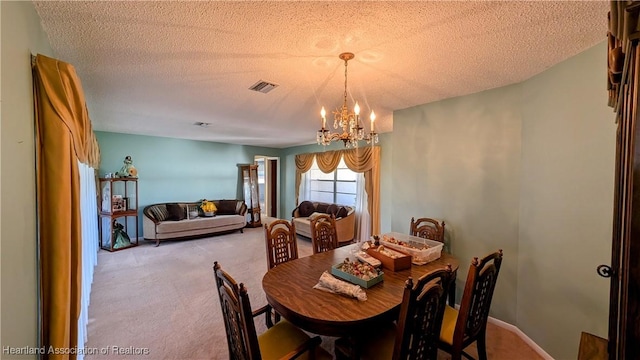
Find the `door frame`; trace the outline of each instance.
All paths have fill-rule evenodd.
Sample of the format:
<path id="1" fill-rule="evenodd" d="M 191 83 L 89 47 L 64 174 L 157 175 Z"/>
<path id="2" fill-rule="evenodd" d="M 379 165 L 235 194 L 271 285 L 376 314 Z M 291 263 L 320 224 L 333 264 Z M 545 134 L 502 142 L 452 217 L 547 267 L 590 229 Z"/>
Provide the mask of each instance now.
<path id="1" fill-rule="evenodd" d="M 264 164 L 264 172 L 265 190 L 264 192 L 265 206 L 260 208 L 263 216 L 275 217 L 278 218 L 280 209 L 280 197 L 279 191 L 281 178 L 280 173 L 281 166 L 279 157 L 260 155 L 254 155 L 254 163 L 258 164 L 258 160 L 262 160 Z M 271 214 L 269 213 L 274 201 L 275 201 L 275 214 Z M 269 189 L 275 189 L 276 194 L 275 199 L 271 199 L 273 191 Z M 276 163 L 275 170 L 271 165 L 274 160 Z M 275 175 L 275 184 L 272 184 L 272 180 Z"/>

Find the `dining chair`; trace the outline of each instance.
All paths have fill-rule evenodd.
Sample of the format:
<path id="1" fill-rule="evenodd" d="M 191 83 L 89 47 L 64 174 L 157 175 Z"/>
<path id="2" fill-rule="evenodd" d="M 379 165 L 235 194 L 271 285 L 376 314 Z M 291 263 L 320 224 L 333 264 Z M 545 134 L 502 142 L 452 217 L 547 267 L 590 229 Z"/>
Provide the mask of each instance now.
<path id="1" fill-rule="evenodd" d="M 411 277 L 406 281 L 399 316 L 396 323 L 391 323 L 385 327 L 376 329 L 374 334 L 351 338 L 340 338 L 335 342 L 336 359 L 425 359 L 436 360 L 438 352 L 438 342 L 447 296 L 446 290 L 451 279 L 452 270 L 450 264 L 443 268 L 437 269 L 420 277 L 415 283 Z"/>
<path id="2" fill-rule="evenodd" d="M 319 336 L 311 337 L 290 323 L 284 320 L 274 324 L 269 324 L 271 306 L 267 305 L 252 312 L 248 293 L 243 283 L 238 284 L 229 274 L 222 270 L 220 264 L 216 261 L 213 267 L 227 338 L 229 358 L 233 360 L 284 359 L 303 358 L 332 359 L 331 355 L 320 347 L 321 340 Z M 268 328 L 262 335 L 257 335 L 253 318 L 264 313 L 267 319 Z"/>
<path id="3" fill-rule="evenodd" d="M 445 307 L 444 316 L 440 333 L 439 348 L 451 354 L 451 360 L 459 360 L 463 356 L 471 359 L 473 358 L 462 350 L 476 341 L 477 345 L 477 352 L 480 360 L 486 360 L 486 328 L 489 311 L 503 256 L 502 248 L 480 259 L 474 257 L 470 266 L 459 310 L 449 306 Z"/>
<path id="4" fill-rule="evenodd" d="M 278 265 L 298 258 L 297 238 L 295 228 L 295 224 L 286 220 L 278 219 L 268 224 L 264 224 L 268 267 L 270 269 Z"/>
<path id="5" fill-rule="evenodd" d="M 410 226 L 410 235 L 432 240 L 444 243 L 445 223 L 444 221 L 440 222 L 434 219 L 430 218 L 422 218 L 414 219 L 412 216 Z"/>
<path id="6" fill-rule="evenodd" d="M 338 241 L 337 237 L 335 217 L 327 214 L 321 214 L 316 216 L 310 220 L 312 245 L 314 254 L 332 250 L 338 247 Z"/>
<path id="7" fill-rule="evenodd" d="M 264 224 L 266 245 L 268 269 L 271 269 L 278 265 L 294 259 L 298 259 L 297 238 L 295 228 L 295 224 L 282 219 L 277 219 L 269 224 Z M 275 323 L 276 322 L 280 321 L 281 315 L 275 311 L 273 314 Z"/>
<path id="8" fill-rule="evenodd" d="M 444 243 L 445 223 L 444 221 L 438 222 L 440 221 L 430 218 L 420 218 L 416 219 L 412 216 L 410 224 L 410 235 L 419 237 Z M 453 272 L 453 280 L 451 281 L 449 289 L 447 289 L 448 295 L 448 301 L 450 306 L 455 306 L 457 270 Z"/>

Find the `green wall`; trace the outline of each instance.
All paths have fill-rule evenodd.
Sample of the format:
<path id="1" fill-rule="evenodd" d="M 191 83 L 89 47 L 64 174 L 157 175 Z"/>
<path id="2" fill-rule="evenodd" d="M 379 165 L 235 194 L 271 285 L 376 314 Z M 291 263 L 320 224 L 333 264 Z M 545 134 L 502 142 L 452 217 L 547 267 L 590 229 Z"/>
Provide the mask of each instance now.
<path id="1" fill-rule="evenodd" d="M 457 299 L 461 296 L 470 261 L 475 256 L 482 256 L 501 248 L 505 254 L 499 286 L 496 290 L 492 315 L 514 325 L 516 318 L 516 300 L 518 239 L 518 212 L 521 130 L 519 84 L 394 112 L 394 131 L 393 135 L 394 153 L 390 172 L 393 184 L 392 227 L 394 231 L 407 232 L 411 217 L 429 217 L 441 219 L 446 223 L 445 244 L 460 261 L 457 284 Z"/>
<path id="2" fill-rule="evenodd" d="M 462 97 L 432 103 L 394 112 L 393 160 L 388 172 L 392 178 L 392 230 L 406 231 L 410 216 L 429 216 L 443 218 L 447 224 L 446 242 L 462 263 L 458 275 L 458 302 L 471 258 L 502 247 L 505 256 L 491 311 L 492 316 L 516 326 L 556 359 L 576 359 L 581 330 L 607 337 L 609 282 L 597 276 L 595 272 L 596 265 L 610 263 L 613 192 L 615 129 L 612 110 L 606 106 L 606 47 L 603 43 L 553 67 L 525 82 Z"/>
<path id="3" fill-rule="evenodd" d="M 52 57 L 52 51 L 45 34 L 40 27 L 40 21 L 31 2 L 14 2 L 0 1 L 1 71 L 0 109 L 1 113 L 0 156 L 0 212 L 1 216 L 0 235 L 0 281 L 1 287 L 0 306 L 1 310 L 0 347 L 35 347 L 38 343 L 38 313 L 36 241 L 35 147 L 31 65 L 30 55 L 39 53 Z M 36 356 L 21 356 L 23 360 Z"/>
<path id="4" fill-rule="evenodd" d="M 130 155 L 139 174 L 139 212 L 145 206 L 153 203 L 175 201 L 194 201 L 204 198 L 216 199 L 229 198 L 243 198 L 237 164 L 253 163 L 254 155 L 280 157 L 280 218 L 288 219 L 296 205 L 295 200 L 295 155 L 300 153 L 315 152 L 344 149 L 343 143 L 335 143 L 325 148 L 316 144 L 280 149 L 147 136 L 96 131 L 101 153 L 101 160 L 99 171 L 101 177 L 110 172 L 115 173 L 122 167 L 125 156 Z M 381 228 L 385 231 L 390 231 L 391 210 L 390 206 L 391 184 L 389 177 L 381 175 Z M 378 145 L 381 149 L 381 168 L 389 167 L 391 159 L 391 133 L 381 134 Z M 142 217 L 139 221 L 141 227 Z"/>
<path id="5" fill-rule="evenodd" d="M 607 338 L 609 295 L 609 281 L 597 275 L 595 269 L 599 264 L 611 264 L 611 246 L 616 127 L 613 110 L 607 106 L 606 75 L 606 44 L 603 43 L 556 66 L 524 83 L 522 115 L 523 121 L 518 274 L 518 327 L 558 359 L 576 359 L 580 331 L 587 331 Z"/>
<path id="6" fill-rule="evenodd" d="M 115 173 L 122 167 L 125 156 L 130 155 L 138 172 L 138 188 L 139 226 L 142 235 L 142 210 L 146 205 L 163 202 L 196 201 L 204 198 L 211 199 L 243 199 L 239 165 L 253 163 L 255 155 L 279 156 L 279 149 L 167 138 L 96 131 L 101 153 L 99 173 L 101 177 L 110 172 Z"/>

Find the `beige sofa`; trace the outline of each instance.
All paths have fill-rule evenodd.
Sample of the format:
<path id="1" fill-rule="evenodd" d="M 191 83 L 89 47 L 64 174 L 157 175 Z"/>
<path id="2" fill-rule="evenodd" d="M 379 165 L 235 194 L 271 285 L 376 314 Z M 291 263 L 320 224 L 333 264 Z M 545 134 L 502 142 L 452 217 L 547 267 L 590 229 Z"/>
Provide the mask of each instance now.
<path id="1" fill-rule="evenodd" d="M 336 215 L 336 229 L 338 237 L 338 241 L 340 245 L 350 243 L 355 237 L 355 207 L 319 202 L 302 201 L 293 211 L 292 214 L 297 234 L 310 238 L 311 234 L 310 218 L 315 213 L 326 213 Z"/>
<path id="2" fill-rule="evenodd" d="M 159 203 L 146 206 L 143 211 L 143 235 L 145 240 L 155 240 L 157 247 L 161 240 L 172 240 L 194 238 L 224 232 L 228 232 L 240 229 L 241 233 L 246 225 L 246 216 L 247 207 L 243 200 L 211 200 L 218 209 L 215 216 L 206 218 L 199 208 L 200 202 Z M 198 216 L 194 217 L 192 211 L 198 211 Z"/>

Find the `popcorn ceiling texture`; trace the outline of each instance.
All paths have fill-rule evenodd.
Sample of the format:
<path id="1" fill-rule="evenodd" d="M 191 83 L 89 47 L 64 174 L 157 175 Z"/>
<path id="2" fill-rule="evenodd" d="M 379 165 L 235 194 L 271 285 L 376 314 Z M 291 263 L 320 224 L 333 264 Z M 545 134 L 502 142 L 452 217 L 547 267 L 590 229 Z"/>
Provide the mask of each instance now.
<path id="1" fill-rule="evenodd" d="M 368 115 L 372 107 L 377 114 L 376 131 L 392 131 L 392 111 L 520 82 L 606 39 L 608 1 L 561 2 L 541 1 L 401 2 L 295 2 L 291 1 L 239 2 L 35 1 L 34 4 L 57 57 L 75 66 L 85 90 L 90 114 L 96 130 L 183 138 L 262 146 L 285 147 L 315 142 L 315 131 L 320 127 L 319 112 L 322 105 L 331 110 L 341 105 L 344 86 L 344 65 L 337 55 L 346 51 L 355 53 L 355 59 L 349 62 L 349 107 L 357 99 L 362 109 L 365 130 L 369 129 Z M 249 91 L 249 87 L 260 80 L 277 83 L 279 87 L 266 94 Z M 193 126 L 195 122 L 212 123 L 208 128 Z"/>

